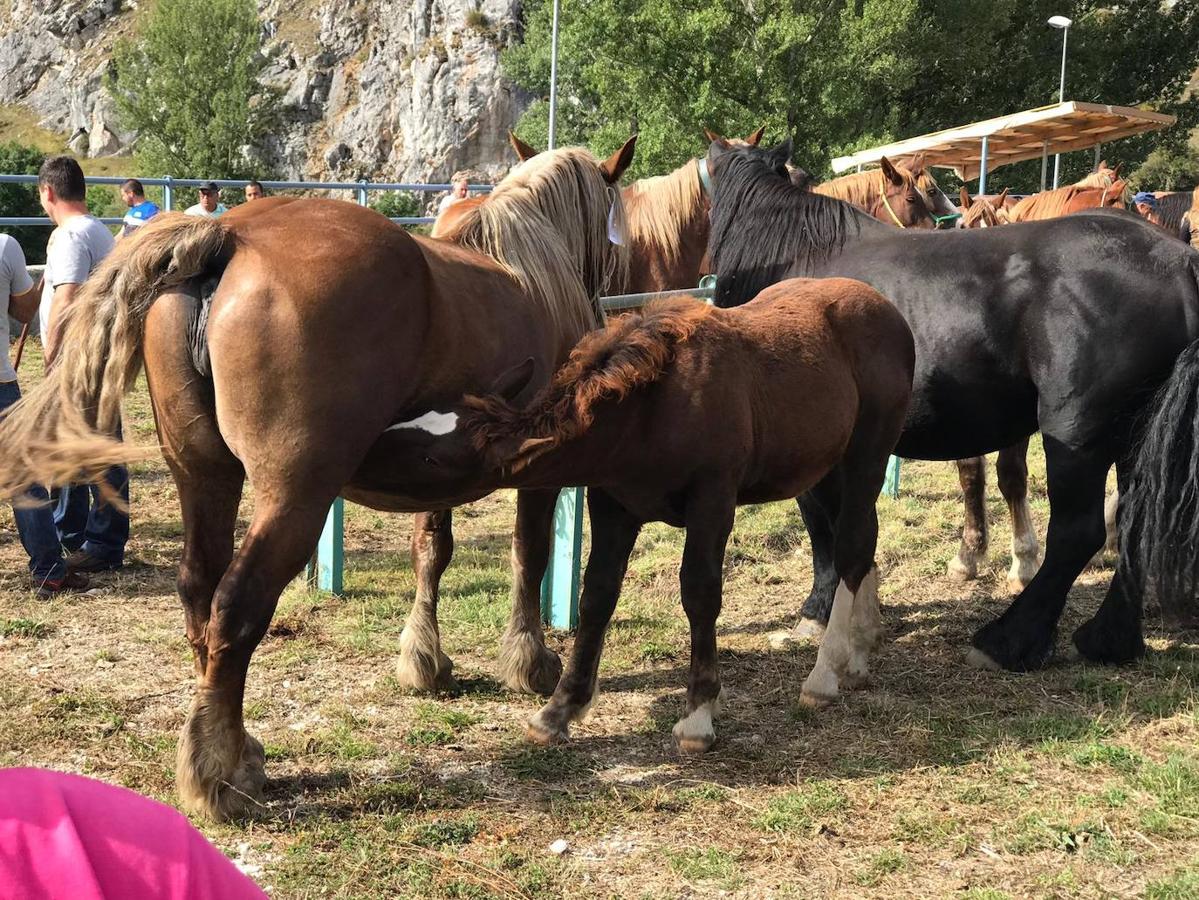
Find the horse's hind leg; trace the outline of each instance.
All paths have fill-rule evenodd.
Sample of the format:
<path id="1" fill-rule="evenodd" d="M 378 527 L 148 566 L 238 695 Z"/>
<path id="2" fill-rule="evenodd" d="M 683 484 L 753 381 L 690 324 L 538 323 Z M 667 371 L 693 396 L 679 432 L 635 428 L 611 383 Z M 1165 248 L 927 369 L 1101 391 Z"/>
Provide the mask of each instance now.
<path id="1" fill-rule="evenodd" d="M 975 579 L 978 573 L 979 561 L 985 559 L 988 541 L 988 529 L 985 502 L 985 457 L 975 457 L 956 461 L 964 502 L 964 518 L 961 541 L 958 552 L 950 561 L 947 568 L 949 576 L 955 580 L 964 581 Z"/>
<path id="2" fill-rule="evenodd" d="M 437 614 L 440 580 L 451 559 L 453 551 L 452 510 L 418 513 L 414 518 L 411 551 L 416 587 L 414 603 L 400 638 L 400 657 L 397 666 L 397 679 L 402 687 L 413 690 L 433 692 L 451 690 L 456 685 L 452 676 L 452 662 L 441 650 Z"/>
<path id="3" fill-rule="evenodd" d="M 1011 518 L 1012 536 L 1011 546 L 1012 561 L 1008 576 L 1008 586 L 1012 593 L 1018 593 L 1023 590 L 1036 574 L 1040 564 L 1040 549 L 1028 499 L 1028 479 L 1027 454 L 1029 441 L 1026 437 L 1022 442 L 999 451 L 996 465 L 999 488 L 1008 506 Z"/>
<path id="4" fill-rule="evenodd" d="M 177 753 L 177 782 L 182 801 L 187 809 L 218 820 L 242 816 L 256 806 L 265 780 L 262 745 L 244 730 L 243 699 L 248 666 L 254 651 L 266 631 L 283 587 L 303 569 L 315 546 L 335 490 L 324 491 L 313 488 L 315 478 L 294 477 L 294 484 L 303 485 L 303 495 L 293 496 L 285 489 L 259 491 L 252 525 L 213 596 L 211 617 L 207 625 L 207 663 L 199 681 L 189 716 L 183 727 Z"/>
<path id="5" fill-rule="evenodd" d="M 593 489 L 588 492 L 588 507 L 592 533 L 591 549 L 583 579 L 579 624 L 569 662 L 548 703 L 529 721 L 526 732 L 529 739 L 540 744 L 548 744 L 567 739 L 570 722 L 583 718 L 594 699 L 599 661 L 606 630 L 617 602 L 630 555 L 641 527 L 640 523 L 601 489 Z"/>
<path id="6" fill-rule="evenodd" d="M 512 690 L 549 695 L 555 690 L 562 672 L 562 664 L 557 654 L 546 647 L 541 621 L 540 588 L 549 558 L 555 505 L 559 492 L 555 490 L 520 490 L 517 494 L 517 519 L 513 535 L 511 555 L 513 580 L 511 616 L 501 642 L 499 662 L 499 676 L 503 684 Z"/>
<path id="7" fill-rule="evenodd" d="M 1106 449 L 1074 448 L 1047 435 L 1044 439 L 1048 489 L 1051 513 L 1047 531 L 1045 558 L 1037 574 L 1001 617 L 979 629 L 973 639 L 974 648 L 967 657 L 970 665 L 1024 671 L 1041 667 L 1051 654 L 1057 624 L 1073 582 L 1104 540 L 1103 510 L 1104 496 L 1103 486 L 1112 457 Z"/>

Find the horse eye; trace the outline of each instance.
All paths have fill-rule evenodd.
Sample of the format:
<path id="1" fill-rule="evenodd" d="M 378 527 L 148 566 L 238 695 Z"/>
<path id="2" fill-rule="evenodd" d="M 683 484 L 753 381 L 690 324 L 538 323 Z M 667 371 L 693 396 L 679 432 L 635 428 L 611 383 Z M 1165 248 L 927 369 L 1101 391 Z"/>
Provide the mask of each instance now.
<path id="1" fill-rule="evenodd" d="M 439 462 L 435 459 L 428 456 L 423 456 L 423 462 L 428 465 L 434 467 L 439 467 Z"/>

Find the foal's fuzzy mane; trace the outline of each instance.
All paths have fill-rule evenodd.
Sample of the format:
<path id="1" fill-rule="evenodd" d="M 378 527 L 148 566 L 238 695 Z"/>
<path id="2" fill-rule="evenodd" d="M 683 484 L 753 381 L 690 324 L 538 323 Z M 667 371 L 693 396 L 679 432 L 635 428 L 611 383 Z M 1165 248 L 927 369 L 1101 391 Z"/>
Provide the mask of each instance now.
<path id="1" fill-rule="evenodd" d="M 670 174 L 638 180 L 623 191 L 629 240 L 657 248 L 669 263 L 677 260 L 681 251 L 680 240 L 681 234 L 692 221 L 704 211 L 702 188 L 696 160 L 691 160 Z"/>
<path id="2" fill-rule="evenodd" d="M 619 191 L 607 184 L 600 171 L 598 161 L 585 148 L 565 148 L 541 153 L 523 163 L 498 184 L 486 201 L 468 211 L 444 234 L 444 238 L 484 253 L 503 265 L 531 296 L 541 301 L 561 333 L 576 338 L 603 323 L 598 299 L 611 283 L 623 283 L 629 259 L 623 247 L 612 244 L 608 238 L 609 215 L 618 232 L 625 230 L 624 210 Z"/>
<path id="3" fill-rule="evenodd" d="M 769 152 L 754 148 L 734 148 L 722 153 L 713 163 L 714 190 L 710 252 L 719 277 L 717 284 L 717 305 L 734 306 L 746 302 L 783 275 L 812 275 L 814 268 L 858 234 L 868 215 L 846 202 L 797 187 L 766 158 Z"/>
<path id="4" fill-rule="evenodd" d="M 634 391 L 659 380 L 673 363 L 678 349 L 712 316 L 713 308 L 686 296 L 652 303 L 641 312 L 616 317 L 606 328 L 587 335 L 575 348 L 544 389 L 525 408 L 516 408 L 499 396 L 467 397 L 463 403 L 469 411 L 465 422 L 479 451 L 502 440 L 533 441 L 541 452 L 582 435 L 593 423 L 596 405 L 604 401 L 618 402 Z M 524 446 L 515 459 L 504 463 L 520 465 Z"/>

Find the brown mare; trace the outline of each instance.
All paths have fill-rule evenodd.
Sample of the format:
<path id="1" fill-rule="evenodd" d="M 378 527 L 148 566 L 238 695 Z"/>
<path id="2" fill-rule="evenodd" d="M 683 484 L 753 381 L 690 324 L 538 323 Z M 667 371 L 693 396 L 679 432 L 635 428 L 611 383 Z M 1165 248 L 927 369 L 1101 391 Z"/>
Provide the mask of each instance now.
<path id="1" fill-rule="evenodd" d="M 830 474 L 840 482 L 842 500 L 835 536 L 835 567 L 840 580 L 827 631 L 802 692 L 805 703 L 820 705 L 867 678 L 868 654 L 882 635 L 874 558 L 877 536 L 876 500 L 909 404 L 915 344 L 903 316 L 885 298 L 859 281 L 838 279 L 792 279 L 768 288 L 743 307 L 724 311 L 684 298 L 659 301 L 584 338 L 548 387 L 527 405 L 512 402 L 524 379 L 519 370 L 505 377 L 497 394 L 432 408 L 398 434 L 391 451 L 402 457 L 414 490 L 436 490 L 439 481 L 484 469 L 509 486 L 540 488 L 587 484 L 593 543 L 584 578 L 579 628 L 566 671 L 549 703 L 529 722 L 528 735 L 541 744 L 567 738 L 570 722 L 583 717 L 594 697 L 603 640 L 638 533 L 646 522 L 661 521 L 687 529 L 680 572 L 681 598 L 691 628 L 691 663 L 685 716 L 673 727 L 675 741 L 683 753 L 705 752 L 713 744 L 721 691 L 716 649 L 716 622 L 722 603 L 722 566 L 737 504 L 792 499 Z"/>
<path id="2" fill-rule="evenodd" d="M 377 509 L 410 512 L 453 507 L 493 490 L 480 476 L 441 482 L 441 491 L 408 496 L 389 448 L 390 428 L 407 415 L 485 388 L 514 365 L 532 358 L 530 390 L 546 381 L 579 338 L 597 324 L 595 300 L 624 258 L 607 240 L 609 218 L 623 219 L 616 183 L 632 155 L 632 140 L 603 164 L 577 147 L 546 154 L 505 179 L 456 231 L 456 244 L 412 236 L 374 212 L 344 201 L 272 198 L 237 208 L 218 220 L 165 214 L 118 247 L 83 286 L 65 324 L 64 353 L 48 377 L 0 422 L 0 494 L 17 494 L 23 485 L 93 477 L 130 450 L 113 440 L 123 398 L 144 360 L 160 441 L 178 486 L 185 532 L 178 582 L 197 675 L 196 695 L 179 740 L 176 782 L 186 808 L 219 819 L 253 808 L 265 781 L 263 748 L 243 727 L 242 704 L 248 664 L 271 619 L 280 593 L 312 554 L 329 506 L 339 494 Z M 514 608 L 501 656 L 507 680 L 550 687 L 560 665 L 542 641 L 538 590 L 549 549 L 554 490 L 520 492 L 513 546 Z M 416 532 L 418 597 L 406 631 L 444 668 L 433 615 L 438 579 L 449 559 L 448 527 L 434 538 Z M 245 479 L 255 488 L 250 528 L 235 553 L 233 528 Z M 197 330 L 201 303 L 210 303 L 206 332 Z"/>
<path id="3" fill-rule="evenodd" d="M 1012 222 L 1053 218 L 1086 209 L 1105 207 L 1122 208 L 1126 183 L 1118 178 L 1118 168 L 1108 168 L 1104 160 L 1097 170 L 1076 184 L 1032 195 L 1004 208 L 1008 198 L 1006 189 L 993 200 L 978 196 L 972 201 L 964 186 L 961 192 L 964 213 L 961 227 L 991 227 Z M 1037 572 L 1041 562 L 1040 547 L 1028 500 L 1027 439 L 999 451 L 996 462 L 996 474 L 1000 491 L 1008 507 L 1012 523 L 1011 564 L 1007 578 L 1009 590 L 1016 595 L 1022 591 Z M 988 527 L 985 502 L 985 457 L 957 460 L 959 479 L 962 488 L 965 511 L 960 547 L 948 565 L 948 575 L 962 581 L 976 579 L 980 562 L 985 559 L 988 545 Z M 1115 521 L 1116 497 L 1113 493 L 1105 507 L 1108 537 L 1106 549 L 1111 552 L 1115 546 Z"/>
<path id="4" fill-rule="evenodd" d="M 861 208 L 878 220 L 903 228 L 934 228 L 936 224 L 930 211 L 930 199 L 921 189 L 914 173 L 904 166 L 883 157 L 880 161 L 880 168 L 846 175 L 811 186 L 813 192 L 843 200 Z M 923 162 L 917 162 L 923 172 Z"/>

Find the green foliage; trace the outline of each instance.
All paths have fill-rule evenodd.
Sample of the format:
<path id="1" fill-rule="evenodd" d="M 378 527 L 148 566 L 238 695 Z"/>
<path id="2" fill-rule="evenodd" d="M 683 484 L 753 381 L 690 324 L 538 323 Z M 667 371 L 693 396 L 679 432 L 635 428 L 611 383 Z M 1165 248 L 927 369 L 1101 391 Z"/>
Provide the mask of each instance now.
<path id="1" fill-rule="evenodd" d="M 0 184 L 0 216 L 44 216 L 39 201 L 36 185 L 10 184 Z M 45 158 L 45 154 L 35 148 L 11 142 L 0 145 L 0 171 L 9 174 L 36 174 Z M 48 226 L 5 226 L 0 232 L 13 236 L 21 246 L 28 264 L 40 264 L 45 262 L 45 251 L 51 230 Z"/>
<path id="2" fill-rule="evenodd" d="M 702 128 L 740 137 L 765 123 L 769 141 L 792 137 L 796 164 L 826 175 L 831 158 L 857 149 L 1056 101 L 1062 34 L 1044 24 L 1050 15 L 1063 12 L 1060 0 L 792 0 L 714 0 L 700 5 L 689 0 L 593 0 L 562 4 L 560 42 L 558 144 L 586 143 L 598 152 L 609 153 L 633 131 L 640 134 L 632 176 L 665 173 L 706 148 Z M 1193 48 L 1199 39 L 1199 5 L 1136 0 L 1115 7 L 1100 0 L 1082 0 L 1063 10 L 1072 15 L 1066 93 L 1072 99 L 1150 106 L 1179 116 L 1179 125 L 1169 132 L 1123 141 L 1106 156 L 1135 165 L 1158 144 L 1181 145 L 1199 118 L 1199 97 L 1180 99 L 1195 65 Z M 551 0 L 531 0 L 525 4 L 525 43 L 506 52 L 503 65 L 511 78 L 540 97 L 518 124 L 521 137 L 537 147 L 547 143 Z M 1039 161 L 1001 169 L 997 184 L 1027 189 L 1039 182 Z M 1090 168 L 1090 153 L 1063 158 L 1064 177 L 1072 180 Z"/>
<path id="3" fill-rule="evenodd" d="M 389 191 L 379 194 L 377 199 L 370 203 L 370 208 L 390 218 L 397 217 L 420 217 L 423 213 L 422 201 L 415 194 L 395 191 Z"/>
<path id="4" fill-rule="evenodd" d="M 1171 145 L 1158 148 L 1152 151 L 1130 179 L 1132 186 L 1135 190 L 1154 190 L 1173 191 L 1190 190 L 1199 184 L 1199 151 L 1189 146 L 1177 146 Z"/>
<path id="5" fill-rule="evenodd" d="M 138 132 L 137 151 L 141 167 L 149 173 L 212 178 L 254 176 L 252 149 L 265 136 L 273 120 L 274 97 L 259 81 L 267 60 L 259 51 L 260 27 L 254 0 L 160 0 L 141 14 L 136 39 L 118 44 L 113 55 L 115 73 L 108 82 L 125 125 Z"/>

